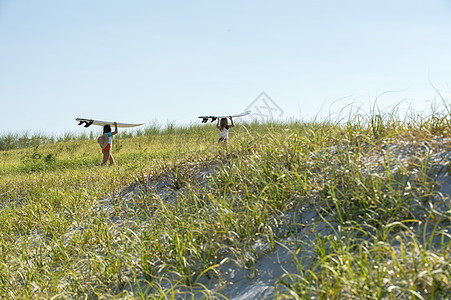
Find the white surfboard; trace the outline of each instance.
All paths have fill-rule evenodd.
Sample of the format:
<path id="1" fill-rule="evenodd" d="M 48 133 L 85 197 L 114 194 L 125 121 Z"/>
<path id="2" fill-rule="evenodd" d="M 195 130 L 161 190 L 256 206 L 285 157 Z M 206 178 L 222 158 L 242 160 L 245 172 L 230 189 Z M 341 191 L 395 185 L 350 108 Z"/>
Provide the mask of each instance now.
<path id="1" fill-rule="evenodd" d="M 241 117 L 249 115 L 251 112 L 251 110 L 247 110 L 247 111 L 238 114 L 230 115 L 222 115 L 211 116 L 213 115 L 207 116 L 200 116 L 198 117 L 202 119 L 202 123 L 206 123 L 210 118 L 212 123 L 213 122 L 217 119 L 225 118 L 229 118 L 229 116 L 236 117 Z"/>
<path id="2" fill-rule="evenodd" d="M 114 122 L 108 121 L 104 121 L 91 119 L 83 118 L 76 118 L 76 121 L 80 123 L 77 125 L 83 125 L 84 123 L 84 127 L 88 127 L 92 125 L 102 126 L 107 125 L 109 125 L 114 126 Z M 118 122 L 117 125 L 118 127 L 125 128 L 135 127 L 144 125 L 144 123 L 134 124 L 136 123 L 122 123 Z"/>

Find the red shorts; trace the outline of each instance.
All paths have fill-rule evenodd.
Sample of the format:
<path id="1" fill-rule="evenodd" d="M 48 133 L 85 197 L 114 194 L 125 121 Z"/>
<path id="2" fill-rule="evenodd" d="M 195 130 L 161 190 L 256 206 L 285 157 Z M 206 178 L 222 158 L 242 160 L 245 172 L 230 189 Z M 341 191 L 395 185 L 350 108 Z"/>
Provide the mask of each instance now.
<path id="1" fill-rule="evenodd" d="M 111 150 L 111 144 L 109 144 L 104 148 L 103 147 L 102 152 L 106 151 L 107 150 Z"/>

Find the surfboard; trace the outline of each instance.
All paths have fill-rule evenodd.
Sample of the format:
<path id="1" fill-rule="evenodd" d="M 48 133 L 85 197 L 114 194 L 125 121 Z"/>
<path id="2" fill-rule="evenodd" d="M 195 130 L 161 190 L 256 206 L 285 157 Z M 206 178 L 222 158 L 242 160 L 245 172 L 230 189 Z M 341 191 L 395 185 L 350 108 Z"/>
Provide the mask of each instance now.
<path id="1" fill-rule="evenodd" d="M 102 126 L 107 125 L 109 125 L 114 126 L 114 122 L 108 121 L 104 121 L 91 119 L 83 118 L 76 118 L 76 121 L 80 123 L 77 125 L 83 125 L 84 123 L 84 127 L 88 127 L 92 125 Z M 144 125 L 144 123 L 134 124 L 136 123 L 122 123 L 118 122 L 117 125 L 118 127 L 125 128 L 135 127 Z"/>
<path id="2" fill-rule="evenodd" d="M 225 118 L 229 118 L 229 116 L 232 116 L 233 118 L 237 117 L 241 117 L 249 115 L 251 112 L 251 110 L 247 110 L 247 111 L 238 114 L 230 115 L 216 115 L 204 116 L 200 116 L 198 117 L 202 119 L 202 123 L 206 123 L 210 118 L 211 120 L 211 122 L 213 122 L 218 119 Z"/>

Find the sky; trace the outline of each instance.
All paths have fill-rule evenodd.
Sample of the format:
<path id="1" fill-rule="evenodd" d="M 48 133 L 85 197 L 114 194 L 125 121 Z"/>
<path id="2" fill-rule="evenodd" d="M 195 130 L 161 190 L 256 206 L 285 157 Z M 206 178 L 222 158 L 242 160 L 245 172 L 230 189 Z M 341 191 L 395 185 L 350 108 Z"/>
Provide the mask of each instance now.
<path id="1" fill-rule="evenodd" d="M 76 117 L 134 123 L 187 125 L 198 123 L 198 115 L 238 113 L 248 108 L 252 110 L 252 118 L 272 117 L 276 119 L 306 121 L 336 114 L 346 107 L 358 107 L 369 112 L 376 102 L 380 110 L 389 109 L 395 104 L 404 105 L 419 111 L 429 108 L 432 101 L 441 101 L 437 91 L 448 101 L 451 94 L 451 0 L 383 0 L 373 1 L 351 0 L 281 0 L 277 1 L 237 0 L 224 1 L 152 0 L 119 1 L 115 0 L 0 0 L 0 94 L 1 108 L 0 133 L 23 132 L 59 135 L 93 130 L 77 126 Z"/>

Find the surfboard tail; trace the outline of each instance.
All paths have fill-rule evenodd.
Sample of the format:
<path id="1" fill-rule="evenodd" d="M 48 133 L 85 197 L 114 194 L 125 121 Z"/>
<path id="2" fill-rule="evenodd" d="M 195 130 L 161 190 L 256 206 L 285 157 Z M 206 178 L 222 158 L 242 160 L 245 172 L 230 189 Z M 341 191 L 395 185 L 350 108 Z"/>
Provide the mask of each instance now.
<path id="1" fill-rule="evenodd" d="M 86 127 L 86 128 L 92 125 L 93 124 L 93 120 L 80 120 L 78 124 L 79 126 L 85 124 L 84 127 Z"/>
<path id="2" fill-rule="evenodd" d="M 213 122 L 217 120 L 218 119 L 225 118 L 229 118 L 229 116 L 234 117 L 243 117 L 249 115 L 251 112 L 251 110 L 248 110 L 242 113 L 231 115 L 226 115 L 220 116 L 222 115 L 211 116 L 205 115 L 207 116 L 200 116 L 198 117 L 202 119 L 202 123 L 207 123 L 208 119 L 211 119 L 211 122 Z"/>

